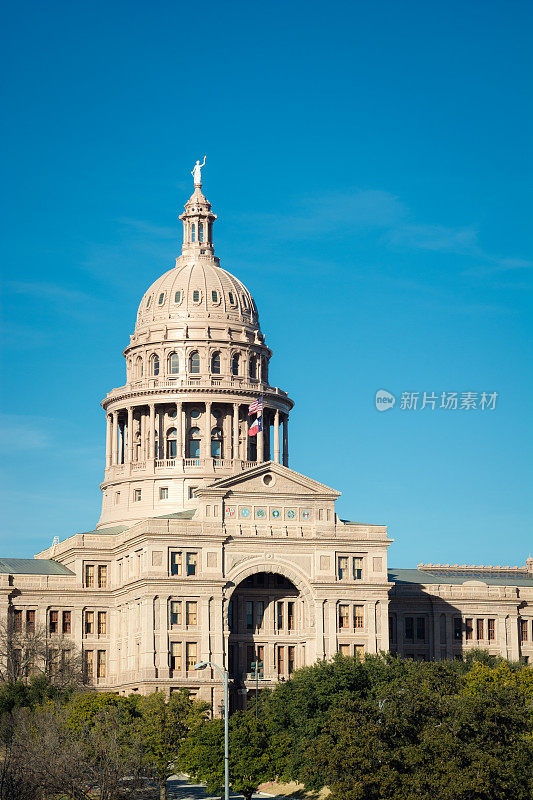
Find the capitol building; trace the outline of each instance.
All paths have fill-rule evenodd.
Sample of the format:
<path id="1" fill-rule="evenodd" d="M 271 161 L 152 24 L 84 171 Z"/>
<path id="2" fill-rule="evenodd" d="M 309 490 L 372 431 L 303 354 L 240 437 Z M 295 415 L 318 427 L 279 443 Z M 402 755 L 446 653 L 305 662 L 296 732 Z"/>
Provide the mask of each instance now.
<path id="1" fill-rule="evenodd" d="M 254 297 L 241 281 L 223 268 L 213 246 L 216 216 L 202 190 L 201 165 L 196 163 L 193 193 L 182 212 L 183 244 L 174 267 L 159 277 L 141 297 L 133 331 L 125 348 L 126 376 L 124 385 L 111 390 L 101 401 L 105 416 L 105 466 L 100 517 L 93 531 L 75 533 L 30 559 L 0 558 L 1 619 L 18 632 L 42 630 L 53 659 L 74 646 L 82 653 L 87 679 L 99 688 L 123 694 L 161 690 L 167 694 L 183 686 L 210 703 L 218 714 L 223 691 L 216 672 L 193 670 L 197 661 L 211 661 L 229 670 L 232 708 L 244 708 L 249 693 L 255 691 L 252 663 L 262 661 L 259 689 L 289 678 L 293 670 L 340 652 L 350 656 L 388 651 L 416 659 L 454 659 L 477 646 L 510 659 L 533 660 L 533 557 L 522 567 L 508 567 L 424 564 L 410 570 L 389 567 L 387 526 L 340 520 L 334 507 L 341 492 L 289 468 L 289 424 L 294 405 L 286 390 L 273 385 L 272 353 L 262 332 Z M 308 470 L 315 474 L 319 459 Z"/>

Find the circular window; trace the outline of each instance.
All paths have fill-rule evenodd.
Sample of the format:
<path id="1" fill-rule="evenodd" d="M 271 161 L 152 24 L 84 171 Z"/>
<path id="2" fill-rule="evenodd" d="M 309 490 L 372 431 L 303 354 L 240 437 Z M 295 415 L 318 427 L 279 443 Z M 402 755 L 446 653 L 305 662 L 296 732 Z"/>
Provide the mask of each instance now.
<path id="1" fill-rule="evenodd" d="M 265 474 L 262 479 L 265 486 L 270 486 L 274 484 L 274 476 L 270 474 Z"/>
<path id="2" fill-rule="evenodd" d="M 192 409 L 190 415 L 192 419 L 196 419 L 199 418 L 201 413 L 199 409 L 195 408 L 196 409 Z"/>

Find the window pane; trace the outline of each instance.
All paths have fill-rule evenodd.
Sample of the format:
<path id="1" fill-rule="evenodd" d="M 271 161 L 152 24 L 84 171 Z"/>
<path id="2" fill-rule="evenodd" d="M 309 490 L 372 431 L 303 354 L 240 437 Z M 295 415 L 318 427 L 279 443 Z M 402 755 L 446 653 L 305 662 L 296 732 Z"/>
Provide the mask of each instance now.
<path id="1" fill-rule="evenodd" d="M 197 567 L 197 553 L 187 553 L 187 575 L 192 576 L 196 575 Z"/>

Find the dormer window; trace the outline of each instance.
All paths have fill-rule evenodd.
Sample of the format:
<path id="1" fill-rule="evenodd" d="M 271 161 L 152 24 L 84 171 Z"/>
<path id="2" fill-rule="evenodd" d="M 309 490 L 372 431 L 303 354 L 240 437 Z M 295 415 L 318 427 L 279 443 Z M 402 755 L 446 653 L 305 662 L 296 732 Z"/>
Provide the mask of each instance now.
<path id="1" fill-rule="evenodd" d="M 150 295 L 147 299 L 146 305 L 146 309 L 148 309 L 149 308 L 151 304 L 152 296 Z"/>
<path id="2" fill-rule="evenodd" d="M 230 291 L 229 294 L 229 300 L 231 305 L 235 305 L 235 298 L 233 292 Z"/>
<path id="3" fill-rule="evenodd" d="M 176 291 L 174 297 L 174 302 L 176 303 L 180 303 L 181 301 L 181 291 Z"/>
<path id="4" fill-rule="evenodd" d="M 165 293 L 163 292 L 161 293 L 160 294 L 158 300 L 158 305 L 162 305 L 164 301 L 165 297 Z"/>
<path id="5" fill-rule="evenodd" d="M 214 289 L 211 293 L 212 297 L 212 300 L 214 303 L 218 303 L 218 292 L 215 290 Z"/>
<path id="6" fill-rule="evenodd" d="M 196 241 L 196 225 L 193 223 L 191 227 L 191 241 L 194 242 Z"/>
<path id="7" fill-rule="evenodd" d="M 198 290 L 194 290 L 192 296 L 193 302 L 197 303 L 200 302 L 200 291 Z"/>

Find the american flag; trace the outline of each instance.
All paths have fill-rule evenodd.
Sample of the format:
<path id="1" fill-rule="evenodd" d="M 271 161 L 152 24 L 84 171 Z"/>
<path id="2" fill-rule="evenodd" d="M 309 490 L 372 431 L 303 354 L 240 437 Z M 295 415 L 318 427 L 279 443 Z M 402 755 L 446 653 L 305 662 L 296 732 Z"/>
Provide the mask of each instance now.
<path id="1" fill-rule="evenodd" d="M 261 414 L 263 410 L 263 402 L 262 398 L 258 398 L 260 399 L 257 399 L 249 405 L 249 415 L 254 413 Z"/>

